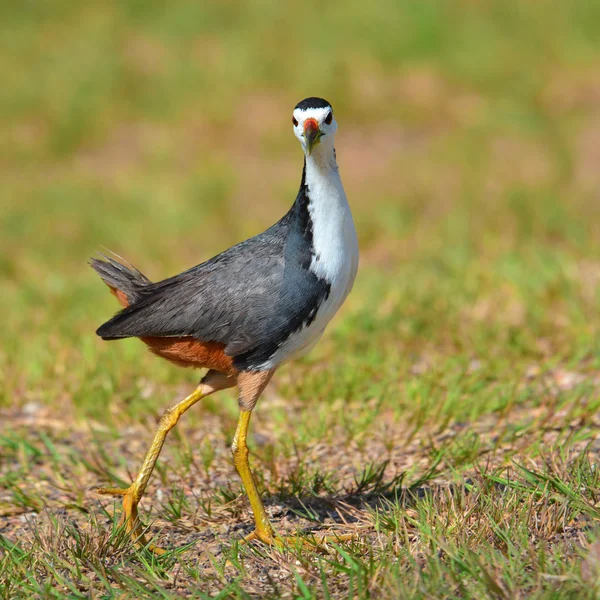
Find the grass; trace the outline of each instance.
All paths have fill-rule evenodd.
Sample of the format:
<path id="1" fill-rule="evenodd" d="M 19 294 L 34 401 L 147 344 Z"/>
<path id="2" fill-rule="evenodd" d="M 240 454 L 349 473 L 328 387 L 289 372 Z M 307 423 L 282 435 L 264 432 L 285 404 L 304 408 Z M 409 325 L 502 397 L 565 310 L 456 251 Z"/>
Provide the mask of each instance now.
<path id="1" fill-rule="evenodd" d="M 594 0 L 565 3 L 504 1 L 458 2 L 234 3 L 95 2 L 78 5 L 57 0 L 49 3 L 4 3 L 0 9 L 0 72 L 6 93 L 0 96 L 0 309 L 4 315 L 0 336 L 0 597 L 81 598 L 595 598 L 600 594 L 599 369 L 600 213 L 598 163 L 600 139 L 600 7 Z M 287 209 L 297 188 L 301 158 L 289 126 L 291 107 L 308 94 L 330 98 L 341 126 L 336 149 L 359 232 L 362 263 L 353 294 L 312 355 L 280 370 L 257 406 L 251 430 L 251 461 L 274 523 L 281 532 L 324 531 L 357 535 L 324 553 L 293 545 L 286 552 L 238 542 L 251 528 L 251 514 L 228 453 L 237 418 L 237 399 L 228 391 L 208 399 L 171 433 L 141 509 L 150 533 L 171 551 L 163 558 L 133 549 L 118 525 L 119 508 L 91 491 L 98 484 L 127 485 L 139 466 L 160 411 L 187 393 L 200 377 L 153 358 L 136 340 L 104 344 L 92 332 L 118 308 L 85 261 L 103 246 L 120 253 L 155 280 L 184 269 L 265 228 Z"/>

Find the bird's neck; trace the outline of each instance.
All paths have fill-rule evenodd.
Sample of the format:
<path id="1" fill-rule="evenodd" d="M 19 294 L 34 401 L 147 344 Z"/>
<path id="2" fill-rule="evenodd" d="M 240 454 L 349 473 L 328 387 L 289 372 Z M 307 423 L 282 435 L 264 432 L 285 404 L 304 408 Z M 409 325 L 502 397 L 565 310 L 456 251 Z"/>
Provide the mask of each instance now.
<path id="1" fill-rule="evenodd" d="M 305 156 L 301 184 L 297 201 L 300 200 L 300 204 L 307 209 L 312 208 L 319 204 L 335 202 L 347 202 L 340 176 L 336 158 L 335 150 L 332 146 L 321 147 L 320 144 L 310 156 Z M 306 197 L 302 201 L 301 196 Z"/>
<path id="2" fill-rule="evenodd" d="M 349 211 L 345 192 L 341 180 L 333 146 L 321 148 L 319 145 L 310 156 L 305 157 L 302 180 L 299 195 L 303 195 L 307 198 L 302 204 L 309 213 L 312 220 L 327 220 L 343 209 Z"/>
<path id="3" fill-rule="evenodd" d="M 338 172 L 338 168 L 336 160 L 336 153 L 332 142 L 324 141 L 316 146 L 310 156 L 305 156 L 305 165 L 310 173 L 324 175 L 331 172 Z"/>
<path id="4" fill-rule="evenodd" d="M 292 210 L 293 230 L 300 235 L 302 250 L 299 254 L 302 258 L 302 264 L 316 274 L 321 275 L 330 281 L 345 267 L 344 263 L 350 258 L 350 254 L 357 254 L 356 237 L 353 220 L 339 173 L 333 147 L 318 148 L 311 155 L 305 158 L 302 180 L 296 201 Z"/>
<path id="5" fill-rule="evenodd" d="M 305 156 L 300 187 L 294 204 L 290 212 L 291 218 L 292 232 L 301 236 L 305 248 L 312 247 L 314 243 L 314 237 L 315 219 L 322 219 L 323 208 L 333 200 L 335 204 L 345 201 L 345 195 L 341 181 L 335 157 L 335 152 L 333 148 L 327 154 L 319 148 L 320 152 L 314 152 L 309 156 Z"/>

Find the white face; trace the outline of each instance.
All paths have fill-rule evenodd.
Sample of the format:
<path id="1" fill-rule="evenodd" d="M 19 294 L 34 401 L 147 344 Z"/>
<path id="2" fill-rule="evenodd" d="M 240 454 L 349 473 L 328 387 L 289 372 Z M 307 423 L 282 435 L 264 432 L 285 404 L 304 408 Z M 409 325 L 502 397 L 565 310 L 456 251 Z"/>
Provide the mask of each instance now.
<path id="1" fill-rule="evenodd" d="M 325 107 L 321 108 L 312 108 L 304 109 L 296 108 L 293 113 L 293 120 L 292 118 L 294 132 L 301 144 L 304 151 L 307 156 L 312 152 L 316 151 L 320 148 L 333 148 L 334 135 L 337 129 L 337 123 L 334 116 L 331 107 Z M 315 123 L 318 129 L 316 139 L 312 146 L 307 148 L 307 142 Z"/>

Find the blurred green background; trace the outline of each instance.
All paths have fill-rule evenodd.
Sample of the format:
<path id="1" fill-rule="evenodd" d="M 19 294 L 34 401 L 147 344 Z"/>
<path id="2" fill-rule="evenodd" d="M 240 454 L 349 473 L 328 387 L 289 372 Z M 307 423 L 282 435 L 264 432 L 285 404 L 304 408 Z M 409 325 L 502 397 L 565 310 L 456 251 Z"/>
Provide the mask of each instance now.
<path id="1" fill-rule="evenodd" d="M 340 125 L 337 146 L 342 175 L 358 226 L 363 260 L 357 286 L 335 328 L 307 362 L 328 358 L 345 395 L 372 393 L 373 372 L 388 386 L 405 380 L 418 364 L 462 364 L 482 359 L 486 376 L 526 371 L 534 363 L 597 363 L 600 267 L 600 4 L 595 0 L 568 2 L 501 0 L 343 2 L 74 2 L 7 1 L 0 8 L 0 307 L 4 318 L 0 334 L 1 394 L 6 404 L 73 399 L 85 412 L 94 411 L 144 373 L 161 382 L 180 381 L 184 375 L 154 359 L 135 341 L 105 345 L 94 337 L 94 329 L 117 309 L 114 300 L 85 262 L 103 246 L 121 254 L 155 280 L 182 270 L 267 227 L 284 213 L 293 200 L 299 182 L 302 157 L 290 125 L 291 109 L 303 96 L 320 95 L 332 101 Z M 394 387 L 395 402 L 404 402 Z"/>
<path id="2" fill-rule="evenodd" d="M 6 0 L 0 3 L 0 594 L 28 593 L 30 597 L 174 597 L 175 584 L 202 599 L 233 581 L 220 597 L 280 597 L 277 587 L 294 589 L 294 597 L 487 598 L 598 598 L 598 441 L 600 338 L 600 1 L 596 0 L 348 0 L 344 2 L 126 1 Z M 105 247 L 123 256 L 154 280 L 179 272 L 268 227 L 289 209 L 300 182 L 302 155 L 290 122 L 296 102 L 312 95 L 329 99 L 338 119 L 337 157 L 360 237 L 361 264 L 354 291 L 312 355 L 281 369 L 257 406 L 250 443 L 254 472 L 279 530 L 324 525 L 323 516 L 297 507 L 338 506 L 338 531 L 360 535 L 339 558 L 301 551 L 292 560 L 262 548 L 236 546 L 252 521 L 226 446 L 236 429 L 237 403 L 231 391 L 209 398 L 201 410 L 190 412 L 170 437 L 146 497 L 143 515 L 176 551 L 160 563 L 133 552 L 111 529 L 111 505 L 88 492 L 97 484 L 127 484 L 138 467 L 158 414 L 190 389 L 200 376 L 156 359 L 136 339 L 104 344 L 93 332 L 119 308 L 86 261 Z M 404 493 L 436 479 L 433 495 L 424 492 L 411 508 Z M 338 500 L 356 502 L 350 513 L 340 513 Z"/>

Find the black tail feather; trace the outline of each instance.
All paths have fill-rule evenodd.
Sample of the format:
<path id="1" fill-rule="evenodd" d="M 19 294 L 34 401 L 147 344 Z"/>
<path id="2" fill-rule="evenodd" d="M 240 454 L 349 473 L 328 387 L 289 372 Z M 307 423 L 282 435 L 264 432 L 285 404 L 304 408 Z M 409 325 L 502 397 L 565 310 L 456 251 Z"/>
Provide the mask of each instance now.
<path id="1" fill-rule="evenodd" d="M 101 254 L 103 260 L 95 259 L 90 259 L 90 266 L 99 274 L 102 279 L 109 287 L 122 292 L 125 294 L 130 304 L 134 304 L 143 294 L 143 290 L 151 283 L 149 279 L 129 263 L 125 264 L 103 254 Z"/>

